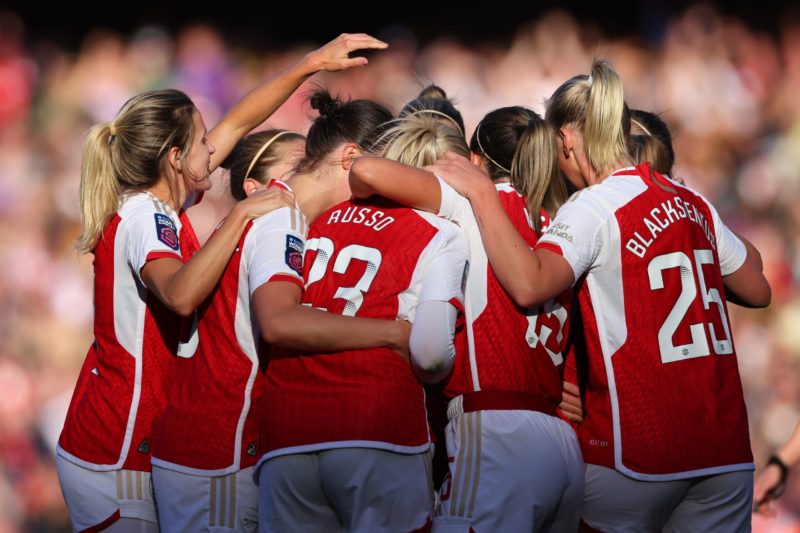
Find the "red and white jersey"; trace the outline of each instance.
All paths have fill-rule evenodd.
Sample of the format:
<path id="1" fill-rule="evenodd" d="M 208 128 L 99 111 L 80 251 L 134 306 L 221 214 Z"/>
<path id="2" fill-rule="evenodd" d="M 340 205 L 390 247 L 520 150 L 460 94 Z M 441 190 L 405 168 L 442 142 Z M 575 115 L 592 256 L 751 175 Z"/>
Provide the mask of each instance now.
<path id="1" fill-rule="evenodd" d="M 76 464 L 92 470 L 150 470 L 150 452 L 153 445 L 153 424 L 167 403 L 169 381 L 174 368 L 180 318 L 169 310 L 145 286 L 140 276 L 141 269 L 148 261 L 164 257 L 182 259 L 179 240 L 182 224 L 176 212 L 147 192 L 125 195 L 118 211 L 106 226 L 94 252 L 94 340 L 81 370 L 58 446 L 59 455 Z"/>
<path id="2" fill-rule="evenodd" d="M 307 223 L 299 209 L 286 207 L 257 218 L 247 226 L 217 286 L 196 312 L 190 338 L 180 345 L 169 403 L 157 425 L 157 445 L 154 449 L 152 463 L 157 466 L 185 473 L 207 476 L 222 476 L 255 465 L 260 455 L 258 417 L 264 378 L 259 369 L 259 355 L 264 356 L 265 348 L 251 311 L 251 298 L 254 291 L 263 284 L 272 281 L 291 281 L 303 288 L 302 259 Z"/>
<path id="3" fill-rule="evenodd" d="M 469 202 L 443 181 L 439 179 L 442 193 L 439 215 L 455 222 L 465 231 L 470 243 L 470 269 L 465 292 L 465 302 L 469 353 L 456 358 L 453 372 L 446 384 L 445 393 L 450 398 L 469 392 L 483 390 L 524 392 L 550 399 L 556 405 L 561 401 L 563 354 L 568 337 L 569 311 L 572 296 L 570 290 L 541 307 L 526 309 L 518 307 L 499 283 L 489 263 L 478 226 Z M 530 220 L 525 199 L 509 183 L 497 183 L 496 187 L 502 204 L 512 223 L 529 246 L 533 247 L 538 239 Z M 549 222 L 546 212 L 541 212 L 543 227 Z"/>
<path id="4" fill-rule="evenodd" d="M 352 316 L 413 321 L 416 306 L 423 301 L 449 301 L 461 308 L 463 279 L 468 252 L 466 240 L 456 226 L 429 213 L 422 213 L 386 202 L 348 202 L 336 205 L 321 215 L 311 226 L 307 243 L 304 270 L 306 285 L 304 303 L 335 313 Z M 346 447 L 376 448 L 402 453 L 419 453 L 430 448 L 430 437 L 426 415 L 424 390 L 414 375 L 409 363 L 387 347 L 335 353 L 304 354 L 273 348 L 267 369 L 262 415 L 262 441 L 265 447 L 264 460 L 280 455 Z M 435 268 L 440 275 L 433 284 L 423 278 Z"/>
<path id="5" fill-rule="evenodd" d="M 739 269 L 747 255 L 743 244 L 721 221 L 715 209 L 700 195 L 661 176 L 645 164 L 617 171 L 599 184 L 579 192 L 562 208 L 537 246 L 561 254 L 573 267 L 583 322 L 585 349 L 588 355 L 588 382 L 584 397 L 586 419 L 577 427 L 586 463 L 612 467 L 633 478 L 645 480 L 675 479 L 753 468 L 745 406 L 727 312 L 722 277 Z"/>

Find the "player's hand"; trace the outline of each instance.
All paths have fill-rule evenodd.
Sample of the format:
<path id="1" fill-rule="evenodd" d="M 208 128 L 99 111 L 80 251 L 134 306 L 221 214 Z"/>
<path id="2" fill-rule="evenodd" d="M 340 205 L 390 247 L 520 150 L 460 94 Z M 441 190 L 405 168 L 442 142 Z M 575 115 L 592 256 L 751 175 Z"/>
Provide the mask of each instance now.
<path id="1" fill-rule="evenodd" d="M 583 421 L 583 410 L 579 387 L 577 385 L 564 381 L 562 391 L 562 402 L 558 405 L 563 417 L 572 422 L 579 423 Z"/>
<path id="2" fill-rule="evenodd" d="M 425 168 L 439 176 L 460 194 L 469 199 L 471 195 L 477 194 L 483 189 L 488 190 L 490 187 L 492 193 L 496 194 L 490 177 L 484 170 L 474 164 L 466 158 L 458 154 L 451 152 L 446 152 L 433 166 Z"/>
<path id="3" fill-rule="evenodd" d="M 295 207 L 295 197 L 294 193 L 281 187 L 264 187 L 255 191 L 246 198 L 238 202 L 233 208 L 242 211 L 246 219 L 252 219 L 283 207 Z"/>
<path id="4" fill-rule="evenodd" d="M 781 470 L 776 464 L 767 464 L 757 477 L 754 484 L 754 492 L 753 497 L 754 507 L 754 512 L 767 516 L 774 516 L 776 513 L 774 508 L 772 502 L 779 497 L 783 490 L 783 485 L 781 482 Z"/>
<path id="5" fill-rule="evenodd" d="M 407 362 L 410 362 L 409 338 L 411 331 L 411 323 L 404 320 L 395 320 L 396 328 L 396 338 L 389 347 Z"/>
<path id="6" fill-rule="evenodd" d="M 337 71 L 368 64 L 367 58 L 359 56 L 350 57 L 350 53 L 358 50 L 383 49 L 387 48 L 388 44 L 364 33 L 354 34 L 343 33 L 335 39 L 318 49 L 308 54 L 305 58 L 311 71 L 316 72 L 324 70 L 329 71 Z"/>

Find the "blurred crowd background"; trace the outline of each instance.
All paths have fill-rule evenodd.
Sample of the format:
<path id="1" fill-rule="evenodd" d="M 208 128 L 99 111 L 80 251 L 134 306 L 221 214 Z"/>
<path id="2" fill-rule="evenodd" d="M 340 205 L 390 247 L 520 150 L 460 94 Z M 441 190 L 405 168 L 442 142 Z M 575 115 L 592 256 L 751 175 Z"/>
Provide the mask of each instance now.
<path id="1" fill-rule="evenodd" d="M 564 79 L 587 72 L 593 56 L 609 58 L 622 77 L 629 106 L 661 113 L 673 132 L 677 156 L 677 174 L 712 200 L 729 226 L 752 241 L 761 250 L 774 301 L 767 310 L 755 311 L 732 307 L 730 313 L 749 412 L 753 449 L 758 467 L 786 439 L 800 415 L 800 71 L 800 19 L 784 18 L 770 30 L 750 26 L 747 17 L 724 14 L 706 6 L 690 6 L 663 19 L 656 33 L 636 29 L 608 34 L 562 10 L 542 13 L 500 40 L 469 41 L 451 37 L 419 39 L 409 27 L 394 25 L 375 33 L 392 44 L 388 51 L 371 54 L 369 67 L 330 75 L 319 75 L 310 80 L 346 97 L 376 99 L 397 111 L 431 81 L 444 88 L 464 114 L 468 136 L 484 113 L 499 106 L 522 104 L 543 112 L 545 100 Z M 16 12 L 0 11 L 0 334 L 0 533 L 20 531 L 67 531 L 69 524 L 56 476 L 53 452 L 81 362 L 91 341 L 92 310 L 91 257 L 78 255 L 71 246 L 80 232 L 78 194 L 82 141 L 93 123 L 109 121 L 129 97 L 147 89 L 173 87 L 186 91 L 198 105 L 209 126 L 257 81 L 276 72 L 324 40 L 263 49 L 242 46 L 214 25 L 194 24 L 172 29 L 148 24 L 124 33 L 100 28 L 84 33 L 76 44 L 66 45 L 37 32 Z M 776 517 L 755 519 L 756 532 L 800 531 L 800 475 L 793 474 Z M 313 115 L 305 100 L 311 85 L 304 86 L 267 123 L 305 133 Z"/>

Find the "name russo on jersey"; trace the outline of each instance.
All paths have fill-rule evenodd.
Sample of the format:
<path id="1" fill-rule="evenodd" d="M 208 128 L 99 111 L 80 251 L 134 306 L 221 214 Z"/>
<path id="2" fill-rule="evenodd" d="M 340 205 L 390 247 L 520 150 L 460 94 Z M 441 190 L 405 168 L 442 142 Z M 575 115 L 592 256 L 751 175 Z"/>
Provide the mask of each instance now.
<path id="1" fill-rule="evenodd" d="M 647 250 L 653 243 L 660 233 L 667 229 L 672 223 L 686 218 L 702 227 L 704 233 L 712 248 L 716 250 L 716 240 L 711 227 L 702 213 L 692 204 L 675 195 L 673 199 L 676 207 L 673 207 L 671 199 L 661 203 L 660 208 L 656 207 L 651 210 L 648 217 L 643 217 L 642 222 L 647 230 L 635 231 L 632 237 L 626 243 L 625 248 L 640 258 L 644 257 Z M 651 238 L 641 235 L 649 232 Z"/>
<path id="2" fill-rule="evenodd" d="M 327 224 L 340 223 L 346 223 L 361 224 L 374 230 L 379 231 L 385 228 L 394 222 L 395 218 L 387 215 L 382 211 L 368 207 L 361 207 L 351 206 L 344 209 L 337 209 L 330 214 Z"/>

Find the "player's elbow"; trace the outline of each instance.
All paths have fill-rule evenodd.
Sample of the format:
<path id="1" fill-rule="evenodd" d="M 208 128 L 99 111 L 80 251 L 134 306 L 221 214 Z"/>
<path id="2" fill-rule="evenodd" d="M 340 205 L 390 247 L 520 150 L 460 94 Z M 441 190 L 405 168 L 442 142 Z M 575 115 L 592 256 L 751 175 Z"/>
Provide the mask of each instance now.
<path id="1" fill-rule="evenodd" d="M 772 293 L 770 285 L 764 280 L 762 285 L 752 299 L 750 303 L 753 307 L 758 308 L 764 308 L 770 305 Z"/>
<path id="2" fill-rule="evenodd" d="M 162 303 L 170 310 L 174 313 L 182 317 L 187 317 L 192 315 L 198 307 L 199 303 L 193 301 L 185 296 L 178 296 L 174 297 L 165 297 Z"/>
<path id="3" fill-rule="evenodd" d="M 541 305 L 547 299 L 542 299 L 541 294 L 535 288 L 528 285 L 513 287 L 512 290 L 506 291 L 517 306 L 525 308 Z"/>
<path id="4" fill-rule="evenodd" d="M 453 345 L 445 346 L 437 346 L 430 343 L 418 342 L 412 337 L 409 344 L 412 366 L 415 374 L 419 380 L 427 384 L 434 384 L 439 382 L 447 376 L 451 371 L 455 354 L 455 350 Z"/>
<path id="5" fill-rule="evenodd" d="M 279 317 L 272 315 L 270 316 L 262 317 L 259 322 L 259 326 L 261 330 L 261 335 L 265 342 L 272 344 L 280 344 L 285 338 L 282 327 L 281 321 Z"/>

